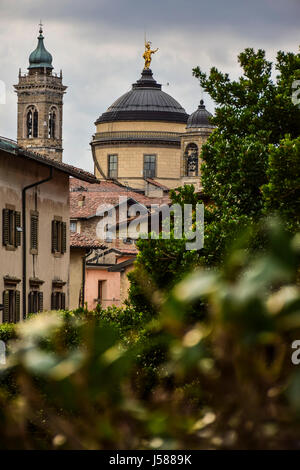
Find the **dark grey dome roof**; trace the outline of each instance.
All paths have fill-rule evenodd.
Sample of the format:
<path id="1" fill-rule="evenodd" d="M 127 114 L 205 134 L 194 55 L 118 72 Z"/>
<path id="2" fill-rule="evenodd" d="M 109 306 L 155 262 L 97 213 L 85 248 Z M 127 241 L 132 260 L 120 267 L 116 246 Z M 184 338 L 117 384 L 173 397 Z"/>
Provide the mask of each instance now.
<path id="1" fill-rule="evenodd" d="M 132 90 L 126 93 L 119 98 L 108 108 L 106 112 L 99 117 L 96 123 L 118 121 L 161 121 L 187 123 L 188 116 L 180 104 L 172 97 L 161 90 L 161 85 L 156 82 L 150 69 L 144 69 L 140 78 L 136 83 L 132 85 Z"/>
<path id="2" fill-rule="evenodd" d="M 212 114 L 207 111 L 205 107 L 204 102 L 205 101 L 201 100 L 198 109 L 193 113 L 189 116 L 187 123 L 187 128 L 191 128 L 210 127 L 214 127 L 210 122 L 210 117 L 212 117 Z"/>

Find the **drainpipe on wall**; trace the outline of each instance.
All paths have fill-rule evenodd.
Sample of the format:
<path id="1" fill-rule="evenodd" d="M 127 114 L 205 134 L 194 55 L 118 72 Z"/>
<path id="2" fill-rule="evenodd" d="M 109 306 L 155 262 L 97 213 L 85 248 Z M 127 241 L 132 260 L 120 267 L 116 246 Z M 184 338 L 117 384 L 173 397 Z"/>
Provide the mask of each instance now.
<path id="1" fill-rule="evenodd" d="M 34 187 L 36 187 L 53 179 L 53 169 L 54 168 L 50 167 L 50 172 L 49 177 L 37 182 L 27 186 L 22 189 L 22 221 L 23 241 L 22 248 L 23 270 L 23 277 L 22 281 L 23 285 L 23 319 L 26 320 L 27 302 L 27 294 L 26 290 L 27 276 L 27 269 L 26 256 L 27 252 L 26 233 L 26 191 Z"/>

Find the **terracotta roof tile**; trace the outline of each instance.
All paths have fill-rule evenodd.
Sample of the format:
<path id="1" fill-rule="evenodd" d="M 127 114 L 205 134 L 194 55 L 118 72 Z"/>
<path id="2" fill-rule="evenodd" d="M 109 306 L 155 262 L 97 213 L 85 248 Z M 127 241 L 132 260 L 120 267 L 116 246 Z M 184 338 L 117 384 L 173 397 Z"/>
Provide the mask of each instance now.
<path id="1" fill-rule="evenodd" d="M 124 247 L 124 243 L 120 241 L 122 240 L 117 239 L 115 242 L 114 246 L 112 248 L 119 252 L 122 255 L 126 254 L 135 255 L 138 253 L 138 250 L 136 246 L 135 245 L 125 246 Z"/>
<path id="2" fill-rule="evenodd" d="M 161 198 L 151 198 L 137 192 L 131 191 L 127 191 L 125 187 L 116 184 L 112 182 L 104 181 L 94 185 L 72 178 L 70 181 L 70 214 L 71 218 L 86 218 L 96 216 L 97 211 L 100 206 L 104 206 L 111 205 L 115 206 L 119 204 L 119 197 L 124 196 L 128 198 L 131 198 L 139 203 L 149 207 L 153 204 L 165 204 L 170 201 L 169 197 L 165 196 Z"/>
<path id="3" fill-rule="evenodd" d="M 164 185 L 163 185 L 155 180 L 151 178 L 147 178 L 146 181 L 153 185 L 158 187 L 159 188 L 160 188 L 165 191 L 170 191 L 170 189 Z"/>
<path id="4" fill-rule="evenodd" d="M 138 252 L 137 248 L 116 248 L 116 251 L 120 253 L 120 255 L 136 255 Z"/>
<path id="5" fill-rule="evenodd" d="M 108 249 L 106 253 L 111 252 L 115 252 L 118 256 L 130 255 L 134 256 L 138 254 L 138 249 L 135 247 L 120 247 L 112 246 L 112 247 Z"/>
<path id="6" fill-rule="evenodd" d="M 70 237 L 70 247 L 73 248 L 80 248 L 78 247 L 85 248 L 100 248 L 105 249 L 108 247 L 104 244 L 97 240 L 95 240 L 85 235 L 77 233 L 71 232 Z"/>

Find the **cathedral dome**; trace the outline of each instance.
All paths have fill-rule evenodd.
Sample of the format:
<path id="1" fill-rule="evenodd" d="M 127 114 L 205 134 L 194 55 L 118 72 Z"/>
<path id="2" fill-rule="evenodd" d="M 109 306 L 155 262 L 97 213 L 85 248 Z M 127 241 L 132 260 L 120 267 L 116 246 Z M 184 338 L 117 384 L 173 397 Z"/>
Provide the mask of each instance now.
<path id="1" fill-rule="evenodd" d="M 194 128 L 208 127 L 213 128 L 214 126 L 210 123 L 210 119 L 213 115 L 207 111 L 205 107 L 204 102 L 205 101 L 201 100 L 197 110 L 190 115 L 187 122 L 187 129 Z"/>
<path id="2" fill-rule="evenodd" d="M 52 62 L 52 56 L 46 49 L 43 40 L 44 40 L 43 31 L 41 27 L 40 29 L 38 39 L 38 44 L 36 49 L 30 54 L 29 59 L 29 65 L 28 69 L 42 68 L 53 69 Z"/>
<path id="3" fill-rule="evenodd" d="M 108 108 L 106 112 L 101 115 L 96 122 L 96 124 L 107 122 L 122 121 L 158 121 L 180 123 L 186 123 L 188 119 L 186 112 L 182 106 L 171 96 L 161 90 L 161 85 L 156 82 L 150 69 L 144 69 L 140 78 L 136 83 L 132 85 L 132 90 L 126 93 L 119 98 Z"/>

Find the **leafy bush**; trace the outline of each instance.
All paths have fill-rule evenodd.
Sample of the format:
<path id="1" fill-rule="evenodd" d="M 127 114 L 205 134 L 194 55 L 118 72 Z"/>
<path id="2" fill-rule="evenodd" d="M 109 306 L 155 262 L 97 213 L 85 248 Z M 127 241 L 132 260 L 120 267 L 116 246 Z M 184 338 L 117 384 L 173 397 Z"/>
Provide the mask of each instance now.
<path id="1" fill-rule="evenodd" d="M 247 237 L 243 237 L 232 251 L 221 269 L 208 271 L 203 269 L 191 274 L 175 286 L 170 296 L 162 300 L 159 315 L 143 326 L 137 341 L 130 341 L 127 345 L 120 341 L 120 329 L 132 322 L 138 329 L 139 318 L 112 308 L 108 313 L 98 312 L 43 314 L 32 318 L 17 327 L 18 338 L 4 371 L 15 371 L 20 395 L 8 398 L 0 391 L 0 448 L 97 449 L 144 449 L 152 448 L 175 449 L 193 448 L 250 449 L 299 448 L 300 416 L 300 370 L 291 363 L 292 342 L 300 337 L 300 289 L 296 282 L 300 257 L 300 236 L 286 235 L 278 222 L 266 226 L 264 230 L 269 249 L 254 256 L 248 249 Z M 193 324 L 187 323 L 185 311 L 200 298 L 207 300 L 208 316 L 204 321 Z M 68 335 L 69 321 L 78 333 L 81 342 L 75 347 L 68 347 L 68 341 L 61 340 Z M 146 369 L 152 358 L 151 373 Z M 146 382 L 147 394 L 142 393 Z M 147 364 L 143 364 L 143 357 L 147 357 Z M 117 327 L 119 312 L 121 322 Z"/>
<path id="2" fill-rule="evenodd" d="M 4 324 L 0 324 L 0 340 L 6 343 L 10 340 L 16 338 L 16 333 L 15 324 L 11 324 L 3 323 Z"/>

